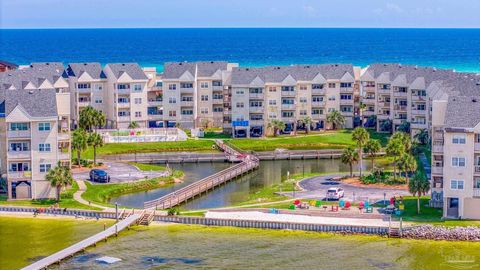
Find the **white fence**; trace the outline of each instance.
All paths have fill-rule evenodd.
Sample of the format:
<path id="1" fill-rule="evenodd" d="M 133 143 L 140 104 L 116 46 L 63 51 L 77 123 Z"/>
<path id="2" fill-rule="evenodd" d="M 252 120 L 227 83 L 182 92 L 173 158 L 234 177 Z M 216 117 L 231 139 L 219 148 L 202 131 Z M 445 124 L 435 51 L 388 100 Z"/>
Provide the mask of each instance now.
<path id="1" fill-rule="evenodd" d="M 186 133 L 182 130 L 177 128 L 152 128 L 150 129 L 137 129 L 115 130 L 100 130 L 98 131 L 102 136 L 105 143 L 130 143 L 153 142 L 180 141 L 185 141 L 188 137 Z"/>

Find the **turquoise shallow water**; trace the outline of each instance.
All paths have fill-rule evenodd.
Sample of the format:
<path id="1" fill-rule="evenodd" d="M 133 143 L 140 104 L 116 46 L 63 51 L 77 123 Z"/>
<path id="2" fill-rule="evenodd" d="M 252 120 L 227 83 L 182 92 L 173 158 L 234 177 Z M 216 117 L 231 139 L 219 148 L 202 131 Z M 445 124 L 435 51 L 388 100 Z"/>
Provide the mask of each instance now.
<path id="1" fill-rule="evenodd" d="M 230 29 L 83 29 L 71 30 L 67 29 L 49 30 L 0 30 L 0 58 L 22 64 L 27 64 L 33 61 L 52 61 L 73 62 L 96 61 L 103 63 L 134 61 L 146 66 L 160 66 L 167 61 L 226 60 L 239 63 L 244 66 L 283 65 L 298 63 L 324 63 L 333 62 L 350 63 L 363 66 L 373 62 L 400 62 L 404 64 L 414 64 L 450 68 L 465 71 L 480 71 L 480 29 L 297 29 L 293 28 L 257 29 Z"/>

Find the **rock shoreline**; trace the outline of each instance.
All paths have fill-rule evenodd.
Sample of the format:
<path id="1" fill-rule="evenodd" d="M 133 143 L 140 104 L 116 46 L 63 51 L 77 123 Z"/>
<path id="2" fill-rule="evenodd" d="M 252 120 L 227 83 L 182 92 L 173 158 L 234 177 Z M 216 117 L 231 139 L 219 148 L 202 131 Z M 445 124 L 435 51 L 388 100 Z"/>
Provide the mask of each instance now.
<path id="1" fill-rule="evenodd" d="M 412 239 L 442 240 L 453 241 L 480 241 L 480 227 L 468 226 L 470 227 L 451 227 L 428 225 L 419 225 L 404 230 L 402 234 L 403 238 Z"/>

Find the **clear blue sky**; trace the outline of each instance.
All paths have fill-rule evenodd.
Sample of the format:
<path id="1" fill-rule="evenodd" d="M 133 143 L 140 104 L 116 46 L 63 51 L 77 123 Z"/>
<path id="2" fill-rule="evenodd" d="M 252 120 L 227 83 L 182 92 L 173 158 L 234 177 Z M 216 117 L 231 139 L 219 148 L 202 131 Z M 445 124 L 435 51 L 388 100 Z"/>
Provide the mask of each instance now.
<path id="1" fill-rule="evenodd" d="M 356 0 L 242 0 L 238 1 L 228 0 L 0 0 L 0 28 L 80 28 L 141 27 L 428 27 L 457 27 L 480 28 L 480 1 L 476 0 Z"/>

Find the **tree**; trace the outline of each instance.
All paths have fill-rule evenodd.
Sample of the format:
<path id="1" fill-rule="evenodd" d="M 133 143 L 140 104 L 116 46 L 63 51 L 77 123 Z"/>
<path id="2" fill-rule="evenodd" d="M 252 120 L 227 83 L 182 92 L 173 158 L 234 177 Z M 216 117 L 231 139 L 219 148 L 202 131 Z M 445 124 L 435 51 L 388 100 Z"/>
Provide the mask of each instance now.
<path id="1" fill-rule="evenodd" d="M 304 118 L 303 117 L 302 122 L 305 126 L 305 132 L 307 135 L 310 131 L 312 120 L 309 116 L 308 116 Z"/>
<path id="2" fill-rule="evenodd" d="M 381 122 L 380 127 L 380 129 L 381 131 L 390 132 L 392 131 L 392 121 L 389 119 L 386 120 Z"/>
<path id="3" fill-rule="evenodd" d="M 80 165 L 81 156 L 81 152 L 87 149 L 88 143 L 88 138 L 87 134 L 85 130 L 81 128 L 77 128 L 72 134 L 72 150 L 76 150 L 77 152 L 77 165 Z"/>
<path id="4" fill-rule="evenodd" d="M 430 189 L 430 184 L 423 174 L 419 173 L 416 173 L 412 180 L 409 182 L 408 187 L 409 191 L 412 195 L 417 196 L 417 213 L 420 214 L 420 200 L 421 196 L 426 194 Z"/>
<path id="5" fill-rule="evenodd" d="M 273 134 L 275 138 L 277 135 L 279 130 L 282 130 L 286 128 L 286 127 L 285 123 L 281 121 L 276 119 L 272 119 L 268 124 L 268 127 L 272 129 L 273 129 Z"/>
<path id="6" fill-rule="evenodd" d="M 363 148 L 365 144 L 369 141 L 370 137 L 370 135 L 366 129 L 362 127 L 356 127 L 352 133 L 352 138 L 355 143 L 356 141 L 356 143 L 358 149 L 359 161 L 360 166 L 359 167 L 360 177 L 362 177 L 363 156 Z"/>
<path id="7" fill-rule="evenodd" d="M 397 127 L 397 131 L 406 133 L 410 133 L 410 123 L 407 121 L 402 121 L 402 123 Z"/>
<path id="8" fill-rule="evenodd" d="M 335 110 L 333 111 L 327 115 L 326 119 L 328 123 L 332 124 L 332 127 L 334 130 L 344 125 L 345 123 L 345 117 L 341 115 L 341 114 L 339 111 Z"/>
<path id="9" fill-rule="evenodd" d="M 374 167 L 375 158 L 378 152 L 380 152 L 381 148 L 381 145 L 379 141 L 377 140 L 371 139 L 365 144 L 364 151 L 371 159 L 372 161 L 372 171 Z"/>
<path id="10" fill-rule="evenodd" d="M 393 157 L 394 162 L 394 166 L 393 167 L 394 171 L 393 176 L 394 176 L 394 180 L 396 180 L 396 174 L 398 158 L 405 152 L 405 148 L 404 147 L 401 140 L 397 138 L 390 138 L 390 139 L 387 145 L 386 150 L 387 154 Z"/>
<path id="11" fill-rule="evenodd" d="M 104 127 L 106 124 L 106 117 L 104 113 L 100 111 L 96 110 L 95 110 L 94 114 L 93 125 L 95 129 L 95 130 L 99 128 Z"/>
<path id="12" fill-rule="evenodd" d="M 95 109 L 90 106 L 86 107 L 80 111 L 79 118 L 79 127 L 89 132 L 91 132 L 94 128 L 96 129 L 105 125 L 106 123 L 106 118 L 104 113 Z"/>
<path id="13" fill-rule="evenodd" d="M 51 186 L 56 188 L 56 197 L 58 203 L 60 200 L 60 196 L 61 190 L 62 188 L 72 184 L 73 183 L 73 179 L 70 168 L 64 166 L 59 162 L 55 168 L 49 170 L 46 175 L 45 179 L 50 182 Z"/>
<path id="14" fill-rule="evenodd" d="M 367 106 L 362 102 L 360 102 L 359 107 L 359 114 L 360 122 L 360 126 L 363 127 L 364 121 L 363 117 L 363 113 L 365 110 Z"/>
<path id="15" fill-rule="evenodd" d="M 410 153 L 412 146 L 412 142 L 409 134 L 402 132 L 395 132 L 391 137 L 391 139 L 400 141 L 404 147 L 404 151 L 408 153 Z"/>
<path id="16" fill-rule="evenodd" d="M 344 150 L 341 156 L 341 159 L 342 163 L 347 164 L 349 165 L 350 169 L 350 177 L 354 176 L 353 175 L 353 164 L 357 162 L 358 160 L 358 154 L 353 147 L 349 147 Z"/>
<path id="17" fill-rule="evenodd" d="M 202 119 L 201 122 L 201 126 L 205 129 L 207 129 L 209 127 L 210 123 L 211 122 L 207 119 Z"/>
<path id="18" fill-rule="evenodd" d="M 402 168 L 405 174 L 407 185 L 409 182 L 409 178 L 408 174 L 411 173 L 415 172 L 417 169 L 417 163 L 415 159 L 412 155 L 408 153 L 405 153 L 400 157 L 399 162 L 399 167 Z"/>
<path id="19" fill-rule="evenodd" d="M 423 129 L 419 131 L 414 137 L 420 144 L 424 145 L 428 144 L 428 142 L 430 138 L 429 133 L 427 129 Z"/>
<path id="20" fill-rule="evenodd" d="M 99 147 L 101 147 L 105 144 L 101 135 L 95 132 L 93 133 L 91 133 L 88 137 L 88 144 L 93 147 L 93 151 L 94 163 L 95 166 L 97 164 L 96 159 L 97 155 L 96 155 L 98 146 Z"/>
<path id="21" fill-rule="evenodd" d="M 138 123 L 136 121 L 132 121 L 129 125 L 128 128 L 131 129 L 135 129 L 139 127 Z"/>

